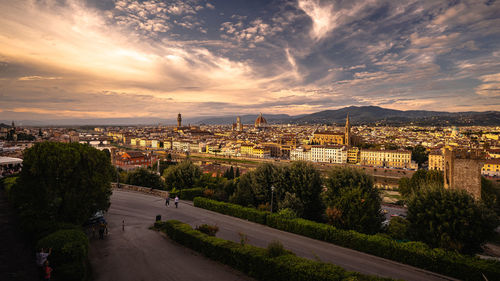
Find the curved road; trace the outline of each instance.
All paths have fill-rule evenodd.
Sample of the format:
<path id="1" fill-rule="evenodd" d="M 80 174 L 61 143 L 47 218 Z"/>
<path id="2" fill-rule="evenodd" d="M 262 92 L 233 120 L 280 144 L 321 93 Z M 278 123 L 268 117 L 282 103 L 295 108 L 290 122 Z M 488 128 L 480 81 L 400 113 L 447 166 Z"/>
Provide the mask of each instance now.
<path id="1" fill-rule="evenodd" d="M 278 230 L 248 221 L 193 207 L 190 202 L 181 201 L 177 210 L 171 202 L 170 207 L 166 207 L 162 198 L 133 192 L 114 189 L 111 199 L 112 206 L 106 216 L 110 227 L 110 235 L 103 241 L 97 240 L 91 243 L 90 257 L 97 281 L 116 280 L 252 280 L 240 273 L 218 263 L 213 262 L 164 238 L 158 233 L 147 228 L 152 225 L 156 215 L 162 215 L 162 220 L 176 219 L 194 226 L 205 223 L 218 225 L 219 231 L 216 237 L 240 242 L 240 233 L 244 233 L 248 238 L 248 243 L 261 247 L 267 247 L 268 243 L 278 239 L 285 247 L 300 256 L 332 263 L 351 271 L 412 281 L 431 280 L 457 280 L 455 279 L 389 260 L 298 235 Z M 125 218 L 125 231 L 121 230 L 121 220 Z"/>

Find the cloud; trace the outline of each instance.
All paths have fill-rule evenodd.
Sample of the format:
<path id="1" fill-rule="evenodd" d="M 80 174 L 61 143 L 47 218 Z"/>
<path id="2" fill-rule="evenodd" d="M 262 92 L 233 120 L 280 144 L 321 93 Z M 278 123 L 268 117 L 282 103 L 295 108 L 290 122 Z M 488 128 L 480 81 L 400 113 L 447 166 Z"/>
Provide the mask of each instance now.
<path id="1" fill-rule="evenodd" d="M 23 81 L 40 80 L 52 80 L 61 79 L 61 77 L 52 77 L 34 76 L 24 76 L 26 77 L 22 77 L 18 78 L 18 80 Z"/>
<path id="2" fill-rule="evenodd" d="M 483 96 L 487 96 L 500 97 L 500 73 L 494 73 L 496 74 L 491 74 L 482 76 L 478 79 L 480 79 L 482 83 L 476 89 L 476 94 Z"/>

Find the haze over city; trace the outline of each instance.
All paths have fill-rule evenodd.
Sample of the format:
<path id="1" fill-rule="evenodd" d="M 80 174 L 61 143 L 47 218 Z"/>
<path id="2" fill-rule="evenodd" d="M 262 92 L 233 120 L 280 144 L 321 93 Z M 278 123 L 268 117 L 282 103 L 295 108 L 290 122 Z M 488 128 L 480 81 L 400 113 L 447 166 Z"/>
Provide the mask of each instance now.
<path id="1" fill-rule="evenodd" d="M 182 111 L 185 117 L 266 113 L 296 115 L 349 106 L 373 105 L 402 110 L 478 111 L 497 110 L 500 104 L 500 18 L 500 3 L 496 1 L 321 1 L 308 0 L 288 1 L 214 1 L 200 0 L 178 1 L 93 0 L 85 1 L 16 1 L 0 0 L 0 120 L 40 120 L 70 118 L 102 118 L 171 117 Z"/>

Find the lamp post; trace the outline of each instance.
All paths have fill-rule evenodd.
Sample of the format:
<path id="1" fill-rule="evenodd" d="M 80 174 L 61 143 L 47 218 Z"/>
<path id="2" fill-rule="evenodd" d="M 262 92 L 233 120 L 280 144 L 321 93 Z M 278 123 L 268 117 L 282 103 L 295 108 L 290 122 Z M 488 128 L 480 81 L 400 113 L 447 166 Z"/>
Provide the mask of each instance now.
<path id="1" fill-rule="evenodd" d="M 272 197 L 271 198 L 271 214 L 273 211 L 273 196 L 275 188 L 274 186 L 271 186 Z"/>

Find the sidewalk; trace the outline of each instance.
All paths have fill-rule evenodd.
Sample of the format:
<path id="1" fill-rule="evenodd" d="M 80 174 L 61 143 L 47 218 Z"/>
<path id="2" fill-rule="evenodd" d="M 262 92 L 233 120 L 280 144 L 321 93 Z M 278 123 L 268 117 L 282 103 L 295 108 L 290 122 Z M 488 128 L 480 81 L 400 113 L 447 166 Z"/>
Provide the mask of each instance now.
<path id="1" fill-rule="evenodd" d="M 20 232 L 14 211 L 9 204 L 3 189 L 0 189 L 0 241 L 2 246 L 0 253 L 0 279 L 6 281 L 33 281 L 38 280 L 35 262 L 35 253 L 31 248 L 28 242 Z"/>

